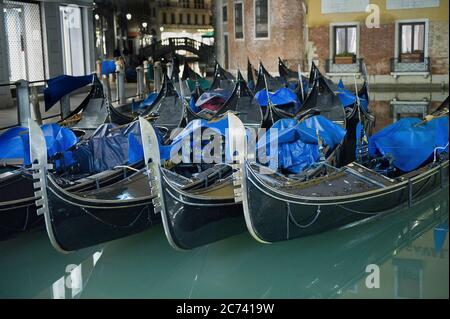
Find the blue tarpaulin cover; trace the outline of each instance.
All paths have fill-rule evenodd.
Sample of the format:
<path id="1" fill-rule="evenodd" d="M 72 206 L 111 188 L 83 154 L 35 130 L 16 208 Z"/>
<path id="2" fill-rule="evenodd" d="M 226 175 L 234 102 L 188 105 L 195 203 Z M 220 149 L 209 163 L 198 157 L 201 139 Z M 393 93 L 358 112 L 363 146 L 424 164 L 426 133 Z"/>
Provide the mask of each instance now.
<path id="1" fill-rule="evenodd" d="M 30 158 L 28 128 L 22 127 L 16 127 L 11 129 L 10 129 L 0 135 L 0 159 L 23 159 L 25 165 L 31 165 Z M 47 153 L 50 158 L 58 153 L 61 153 L 73 147 L 79 141 L 75 135 L 70 129 L 64 128 L 56 124 L 46 124 L 41 127 L 45 137 L 47 148 Z"/>
<path id="2" fill-rule="evenodd" d="M 171 150 L 177 150 L 181 149 L 181 143 L 188 138 L 191 144 L 191 149 L 193 148 L 193 144 L 195 139 L 194 134 L 200 134 L 200 138 L 203 131 L 209 129 L 217 133 L 218 135 L 225 136 L 226 132 L 228 128 L 228 118 L 224 118 L 215 122 L 209 122 L 205 120 L 195 120 L 189 123 L 183 131 L 179 134 L 176 137 L 170 145 L 160 147 L 161 159 L 164 160 L 169 160 L 171 156 Z M 209 143 L 209 141 L 202 141 L 201 147 L 203 147 Z M 202 160 L 197 158 L 194 160 Z"/>
<path id="3" fill-rule="evenodd" d="M 356 101 L 356 97 L 355 97 L 354 93 L 351 92 L 345 89 L 340 89 L 337 94 L 340 100 L 344 107 L 348 107 L 354 105 Z M 368 111 L 368 101 L 365 97 L 360 97 L 360 104 L 361 106 L 364 110 Z"/>
<path id="4" fill-rule="evenodd" d="M 102 62 L 102 75 L 108 75 L 114 73 L 116 70 L 116 66 L 115 61 L 111 60 L 105 60 L 103 61 Z"/>
<path id="5" fill-rule="evenodd" d="M 151 92 L 141 103 L 138 104 L 134 102 L 133 102 L 132 107 L 133 113 L 136 109 L 140 109 L 142 110 L 147 108 L 152 105 L 156 100 L 159 94 L 155 92 Z"/>
<path id="6" fill-rule="evenodd" d="M 291 90 L 287 88 L 282 88 L 273 93 L 269 92 L 270 99 L 273 105 L 278 106 L 290 104 L 295 104 L 296 108 L 300 106 L 300 102 L 296 94 Z M 257 92 L 255 96 L 258 102 L 261 107 L 268 107 L 268 100 L 267 91 L 268 90 L 264 89 L 258 92 Z"/>
<path id="7" fill-rule="evenodd" d="M 404 172 L 409 172 L 418 168 L 433 155 L 436 148 L 441 147 L 445 149 L 438 149 L 437 152 L 448 152 L 449 130 L 448 116 L 437 118 L 424 123 L 419 118 L 404 118 L 380 131 L 369 138 L 369 154 L 373 156 L 380 154 L 384 156 L 390 155 L 393 159 L 393 165 Z"/>
<path id="8" fill-rule="evenodd" d="M 269 168 L 276 170 L 280 169 L 297 174 L 310 167 L 319 160 L 320 156 L 316 130 L 318 130 L 320 137 L 324 144 L 334 149 L 343 139 L 346 133 L 345 129 L 320 115 L 308 118 L 301 122 L 291 119 L 282 119 L 275 123 L 266 133 L 257 144 L 258 154 L 266 154 L 270 159 L 270 145 L 273 139 L 278 147 L 278 156 L 277 161 L 273 160 L 268 163 Z M 278 141 L 274 140 L 276 136 L 273 131 L 277 129 Z"/>
<path id="9" fill-rule="evenodd" d="M 45 110 L 47 111 L 55 104 L 64 96 L 77 89 L 88 85 L 92 83 L 95 75 L 91 75 L 81 76 L 74 76 L 62 75 L 51 79 L 47 81 L 47 86 L 44 90 Z"/>

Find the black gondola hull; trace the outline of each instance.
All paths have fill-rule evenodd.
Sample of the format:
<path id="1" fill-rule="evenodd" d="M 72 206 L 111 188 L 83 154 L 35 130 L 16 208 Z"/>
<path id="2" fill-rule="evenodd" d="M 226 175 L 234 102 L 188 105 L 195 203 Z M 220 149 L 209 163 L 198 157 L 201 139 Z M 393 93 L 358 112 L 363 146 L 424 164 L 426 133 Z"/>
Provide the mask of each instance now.
<path id="1" fill-rule="evenodd" d="M 414 178 L 410 183 L 406 181 L 390 187 L 385 188 L 375 192 L 357 194 L 348 197 L 308 198 L 298 198 L 289 194 L 276 190 L 265 183 L 246 165 L 247 182 L 244 191 L 247 197 L 248 209 L 244 209 L 247 226 L 254 237 L 260 241 L 269 243 L 293 239 L 320 233 L 328 230 L 353 223 L 365 219 L 382 215 L 384 211 L 410 204 L 414 201 L 447 184 L 448 184 L 448 160 L 447 162 L 428 171 Z"/>
<path id="2" fill-rule="evenodd" d="M 169 234 L 167 234 L 172 245 L 179 249 L 184 250 L 194 249 L 229 237 L 240 234 L 246 230 L 242 207 L 242 203 L 235 203 L 233 198 L 220 200 L 214 199 L 201 199 L 190 196 L 185 193 L 181 193 L 175 188 L 163 176 L 162 181 L 162 186 L 164 190 L 164 201 L 165 211 L 162 216 L 165 220 Z"/>
<path id="3" fill-rule="evenodd" d="M 154 213 L 152 198 L 142 198 L 133 202 L 121 201 L 112 201 L 108 202 L 96 201 L 92 201 L 75 196 L 72 196 L 67 192 L 58 187 L 52 179 L 48 178 L 48 187 L 47 192 L 48 196 L 49 214 L 53 236 L 55 241 L 51 244 L 58 246 L 62 250 L 67 252 L 74 251 L 131 235 L 142 231 L 160 222 L 160 215 Z"/>

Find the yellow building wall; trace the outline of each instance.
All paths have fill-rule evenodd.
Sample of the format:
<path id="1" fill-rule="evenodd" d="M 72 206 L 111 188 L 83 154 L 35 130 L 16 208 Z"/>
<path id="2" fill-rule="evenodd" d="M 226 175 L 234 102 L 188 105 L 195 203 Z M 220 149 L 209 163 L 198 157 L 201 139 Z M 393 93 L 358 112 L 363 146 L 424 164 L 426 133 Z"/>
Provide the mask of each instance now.
<path id="1" fill-rule="evenodd" d="M 419 18 L 427 18 L 431 21 L 449 21 L 449 0 L 440 0 L 440 6 L 432 8 L 405 9 L 397 10 L 387 10 L 386 5 L 386 0 L 372 0 L 368 3 L 378 5 L 380 9 L 380 23 L 385 24 L 392 23 L 396 20 L 403 20 Z M 307 20 L 308 27 L 318 27 L 334 23 L 354 21 L 365 21 L 368 15 L 366 12 L 321 14 L 321 0 L 306 0 L 308 9 Z"/>

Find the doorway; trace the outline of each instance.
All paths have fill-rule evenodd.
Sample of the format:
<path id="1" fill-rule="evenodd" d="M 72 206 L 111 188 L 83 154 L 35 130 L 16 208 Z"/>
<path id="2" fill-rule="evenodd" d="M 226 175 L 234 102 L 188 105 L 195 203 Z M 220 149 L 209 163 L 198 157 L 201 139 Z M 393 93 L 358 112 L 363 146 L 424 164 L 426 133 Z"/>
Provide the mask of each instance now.
<path id="1" fill-rule="evenodd" d="M 62 35 L 64 66 L 64 73 L 68 75 L 80 76 L 85 74 L 85 64 L 83 44 L 84 44 L 83 35 L 81 10 L 78 6 L 68 5 L 70 6 L 60 6 L 60 15 Z"/>

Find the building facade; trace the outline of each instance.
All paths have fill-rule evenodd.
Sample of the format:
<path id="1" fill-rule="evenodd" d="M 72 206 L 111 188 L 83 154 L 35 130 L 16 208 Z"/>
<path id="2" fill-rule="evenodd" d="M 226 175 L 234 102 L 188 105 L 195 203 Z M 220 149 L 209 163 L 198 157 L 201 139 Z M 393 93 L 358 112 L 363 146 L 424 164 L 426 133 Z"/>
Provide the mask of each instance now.
<path id="1" fill-rule="evenodd" d="M 401 0 L 269 0 L 221 0 L 216 8 L 217 54 L 219 61 L 232 70 L 236 68 L 238 63 L 243 64 L 248 56 L 254 64 L 260 56 L 269 71 L 277 74 L 276 60 L 278 56 L 288 61 L 292 68 L 299 64 L 306 68 L 314 61 L 328 76 L 341 78 L 348 82 L 352 81 L 354 74 L 361 74 L 362 61 L 366 64 L 372 85 L 412 84 L 412 83 L 441 86 L 448 86 L 449 50 L 449 0 L 405 1 Z"/>
<path id="2" fill-rule="evenodd" d="M 64 74 L 73 75 L 82 75 L 92 73 L 95 68 L 93 20 L 92 9 L 92 1 L 84 0 L 58 1 L 22 1 L 0 0 L 0 84 L 13 83 L 21 79 L 32 81 L 40 81 Z M 0 108 L 12 106 L 10 86 L 0 87 Z"/>
<path id="3" fill-rule="evenodd" d="M 277 57 L 281 57 L 291 64 L 296 64 L 303 60 L 305 39 L 304 28 L 306 18 L 303 0 L 217 0 L 215 10 L 216 22 L 215 26 L 216 54 L 219 61 L 226 69 L 235 70 L 239 67 L 245 71 L 248 57 L 253 64 L 257 64 L 260 58 L 269 71 L 275 71 L 277 67 Z"/>

